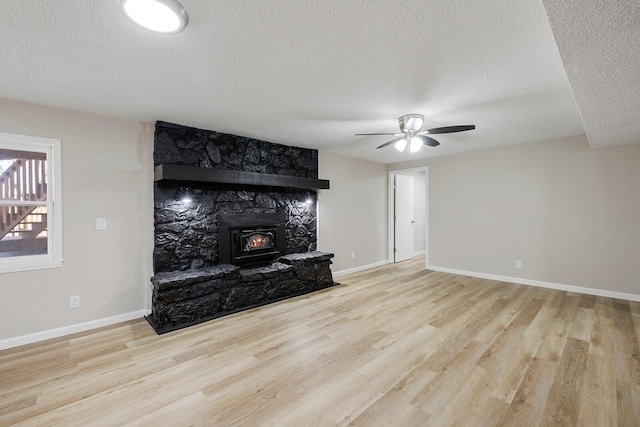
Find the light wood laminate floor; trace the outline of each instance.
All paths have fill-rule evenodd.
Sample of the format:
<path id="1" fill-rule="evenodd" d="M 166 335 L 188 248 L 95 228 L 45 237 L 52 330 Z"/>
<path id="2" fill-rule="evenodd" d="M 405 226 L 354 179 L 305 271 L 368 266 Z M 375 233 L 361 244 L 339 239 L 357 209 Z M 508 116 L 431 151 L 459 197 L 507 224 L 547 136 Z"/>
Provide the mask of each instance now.
<path id="1" fill-rule="evenodd" d="M 640 422 L 640 303 L 531 287 L 424 270 L 422 258 L 339 278 L 342 286 L 229 316 L 158 337 L 143 319 L 88 332 L 0 352 L 0 426 L 26 426 L 315 426 L 354 425 L 431 426 L 470 425 L 639 426 Z"/>

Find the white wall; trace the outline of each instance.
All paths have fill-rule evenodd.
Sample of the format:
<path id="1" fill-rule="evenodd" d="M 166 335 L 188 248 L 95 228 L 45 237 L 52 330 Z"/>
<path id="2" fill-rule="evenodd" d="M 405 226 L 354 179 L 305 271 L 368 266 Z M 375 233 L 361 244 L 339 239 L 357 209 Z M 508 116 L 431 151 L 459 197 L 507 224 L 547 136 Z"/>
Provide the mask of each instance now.
<path id="1" fill-rule="evenodd" d="M 389 169 L 404 169 L 425 165 L 429 167 L 429 261 L 432 266 L 631 294 L 639 296 L 640 255 L 640 145 L 592 150 L 584 136 L 539 142 L 392 165 Z M 522 269 L 515 269 L 515 260 L 522 260 Z"/>
<path id="2" fill-rule="evenodd" d="M 63 253 L 65 261 L 61 268 L 0 274 L 0 348 L 11 339 L 114 317 L 139 316 L 149 305 L 150 278 L 152 274 L 153 224 L 152 157 L 153 125 L 8 101 L 0 99 L 0 132 L 55 138 L 61 140 L 63 208 Z M 107 231 L 95 231 L 96 217 L 104 217 L 107 221 Z M 69 309 L 69 298 L 79 294 L 81 305 L 76 309 Z"/>
<path id="3" fill-rule="evenodd" d="M 334 253 L 332 269 L 334 273 L 379 263 L 386 262 L 387 234 L 386 216 L 387 208 L 387 172 L 386 165 L 348 157 L 324 151 L 319 151 L 319 178 L 330 180 L 330 189 L 318 191 L 318 249 L 327 252 Z M 355 252 L 355 258 L 351 257 L 351 252 Z"/>

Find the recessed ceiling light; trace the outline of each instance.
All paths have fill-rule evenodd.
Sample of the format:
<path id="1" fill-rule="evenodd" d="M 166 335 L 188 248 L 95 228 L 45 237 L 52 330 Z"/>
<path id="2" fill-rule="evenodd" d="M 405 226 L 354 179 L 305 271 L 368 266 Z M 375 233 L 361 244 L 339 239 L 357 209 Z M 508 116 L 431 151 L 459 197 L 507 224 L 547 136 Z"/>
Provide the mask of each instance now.
<path id="1" fill-rule="evenodd" d="M 136 24 L 152 31 L 164 34 L 175 34 L 183 31 L 186 27 L 188 20 L 187 14 L 183 6 L 176 0 L 116 0 L 120 10 L 126 17 Z"/>

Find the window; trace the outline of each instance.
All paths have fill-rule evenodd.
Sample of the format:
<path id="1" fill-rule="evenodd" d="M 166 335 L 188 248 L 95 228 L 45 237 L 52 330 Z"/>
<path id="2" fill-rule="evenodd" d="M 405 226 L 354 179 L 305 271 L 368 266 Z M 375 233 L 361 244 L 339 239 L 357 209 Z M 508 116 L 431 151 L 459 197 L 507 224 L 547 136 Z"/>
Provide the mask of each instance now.
<path id="1" fill-rule="evenodd" d="M 45 268 L 60 267 L 62 263 L 62 238 L 60 160 L 60 140 L 4 133 L 0 133 L 0 273 Z"/>

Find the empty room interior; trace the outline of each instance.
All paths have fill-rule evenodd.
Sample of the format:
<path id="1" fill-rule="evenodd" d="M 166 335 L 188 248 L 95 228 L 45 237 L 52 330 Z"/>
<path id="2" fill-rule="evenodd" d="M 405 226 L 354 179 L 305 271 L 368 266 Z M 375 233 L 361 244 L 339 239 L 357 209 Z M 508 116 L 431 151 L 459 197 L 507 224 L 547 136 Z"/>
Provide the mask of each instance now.
<path id="1" fill-rule="evenodd" d="M 165 0 L 116 0 L 101 2 L 2 1 L 0 31 L 0 426 L 538 426 L 640 426 L 640 3 L 633 0 L 532 0 L 325 2 Z"/>

